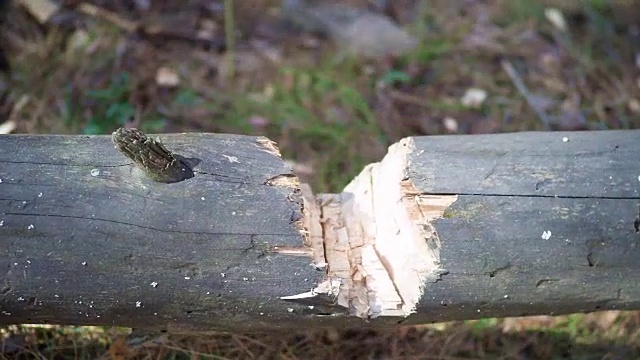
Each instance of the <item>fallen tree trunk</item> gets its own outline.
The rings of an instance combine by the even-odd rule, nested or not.
[[[162,135],[162,142],[194,173],[178,182],[156,182],[119,153],[106,136],[1,136],[0,146],[0,325],[19,323],[110,325],[158,329],[174,332],[209,330],[257,330],[319,326],[368,326],[538,314],[557,314],[614,309],[640,309],[640,245],[640,131],[612,131],[608,132],[536,133],[408,138],[392,146],[382,162],[369,165],[342,193],[313,195],[297,179],[268,139],[257,137],[205,134]]]

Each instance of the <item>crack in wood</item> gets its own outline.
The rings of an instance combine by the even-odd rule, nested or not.
[[[458,193],[443,193],[423,192],[422,195],[448,196],[452,196],[456,195],[461,196],[474,196],[497,197],[531,198],[543,198],[566,199],[588,199],[611,200],[640,200],[640,196],[637,197],[633,196],[582,196],[560,195],[527,194],[509,194],[487,193],[462,192]]]
[[[485,181],[494,174],[498,166],[498,164],[494,164],[489,172],[484,176],[483,181]]]
[[[537,288],[546,285],[546,284],[560,281],[559,279],[543,278],[545,279],[540,279],[537,281],[535,287]]]
[[[635,232],[640,234],[640,205],[638,205],[638,215],[634,220],[634,228]]]
[[[153,227],[113,220],[94,217],[75,216],[69,215],[47,214],[23,213],[6,212],[5,215],[21,216],[46,217],[68,218],[93,221],[102,221],[121,225],[138,227],[139,228],[161,232],[168,233],[203,235],[228,236],[232,235],[251,236],[278,236],[287,237],[296,236],[289,233],[243,233],[221,232],[206,232],[188,231],[165,229],[161,229]]]
[[[225,178],[238,180],[240,181],[228,181],[216,179],[214,180],[222,183],[243,184],[251,184],[251,182],[250,182],[245,179],[224,175],[212,173],[210,173],[198,170],[193,170],[194,174],[199,175],[205,175],[215,177]],[[258,184],[257,181],[256,184]]]
[[[76,167],[88,167],[97,166],[94,164],[79,164],[63,163],[47,162],[25,161],[20,161],[0,160],[0,164],[15,164],[20,165],[24,164],[29,165],[46,165],[55,166]],[[101,165],[98,167],[115,167],[128,166],[132,163],[127,164],[107,165]]]
[[[513,265],[509,262],[503,266],[499,267],[487,272],[485,272],[485,274],[492,278],[497,276],[499,273],[507,270],[511,268],[512,266]]]

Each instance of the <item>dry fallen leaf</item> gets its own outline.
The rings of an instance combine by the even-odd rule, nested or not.
[[[110,346],[108,352],[111,360],[123,360],[127,359],[131,349],[127,345],[125,337],[121,336],[114,341]]]

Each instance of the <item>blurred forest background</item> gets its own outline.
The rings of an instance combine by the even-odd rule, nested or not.
[[[640,1],[634,0],[325,0],[188,0],[114,0],[106,1],[52,0],[0,0],[0,133],[109,134],[120,126],[136,127],[148,132],[217,132],[265,135],[278,142],[282,152],[302,181],[310,183],[315,192],[338,192],[367,164],[381,159],[389,145],[406,136],[441,134],[472,134],[520,131],[627,129],[640,127]],[[355,359],[640,359],[640,314],[610,311],[591,314],[482,320],[399,328],[387,331],[322,329],[284,335],[242,334],[141,339],[125,338],[130,329],[15,325],[0,329],[2,358],[67,359],[236,359]]]

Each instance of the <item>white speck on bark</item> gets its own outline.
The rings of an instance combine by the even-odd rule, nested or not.
[[[547,240],[550,239],[551,235],[551,231],[547,230],[545,231],[543,231],[543,233],[541,237],[543,240]]]

